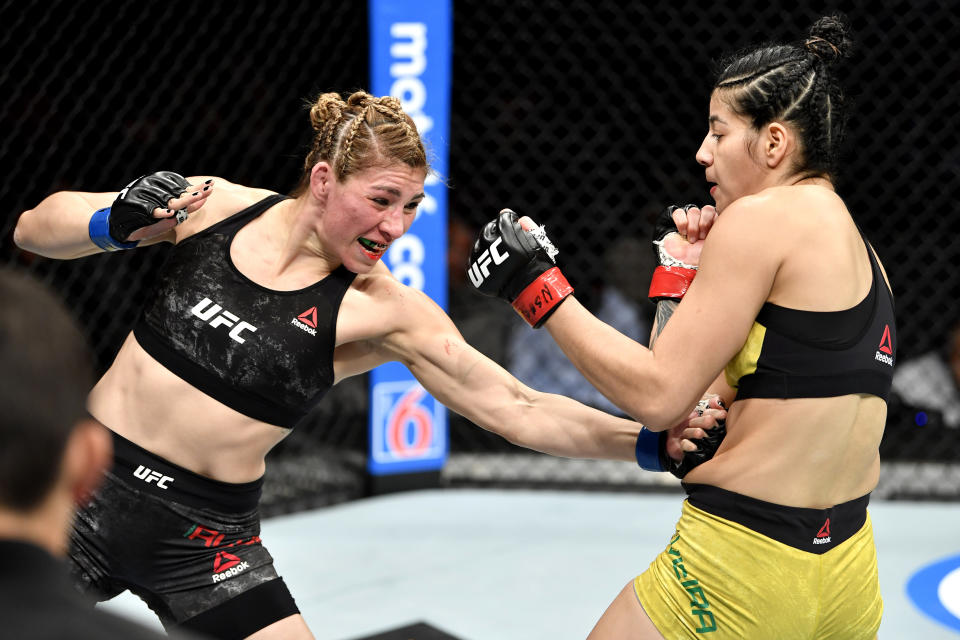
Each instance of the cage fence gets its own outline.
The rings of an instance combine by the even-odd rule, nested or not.
[[[455,3],[449,191],[451,316],[469,342],[537,387],[537,362],[523,361],[536,346],[539,362],[557,363],[561,355],[502,304],[472,293],[461,268],[476,229],[505,205],[546,224],[580,301],[623,331],[643,341],[653,312],[644,295],[653,265],[648,243],[654,214],[670,203],[709,202],[703,175],[693,156],[704,134],[713,66],[720,55],[758,41],[799,38],[816,18],[839,8],[847,15],[859,48],[838,71],[852,103],[852,116],[838,190],[886,266],[897,304],[900,362],[943,351],[960,315],[960,243],[952,241],[960,161],[955,112],[960,100],[956,61],[947,34],[960,32],[960,15],[949,0],[875,3],[781,2],[696,3],[691,0],[649,3],[493,0]],[[129,331],[165,254],[162,246],[59,262],[17,250],[11,236],[18,215],[55,190],[115,191],[139,174],[168,169],[287,192],[295,186],[311,133],[303,102],[324,90],[346,91],[367,86],[367,18],[364,3],[305,3],[292,0],[205,5],[181,0],[142,3],[51,0],[47,2],[0,2],[2,85],[0,152],[7,177],[0,185],[0,264],[34,272],[59,290],[86,330],[103,371]],[[341,384],[269,457],[264,511],[292,510],[363,496],[367,414],[364,377]],[[530,486],[677,491],[673,478],[639,472],[634,465],[555,459],[523,451],[451,413],[449,462],[442,475],[445,486]],[[960,499],[960,432],[939,411],[902,400],[892,402],[881,452],[885,463],[878,496]],[[611,407],[563,364],[550,365],[552,389],[610,411]]]

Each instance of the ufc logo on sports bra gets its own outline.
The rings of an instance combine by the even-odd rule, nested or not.
[[[245,338],[240,335],[245,331],[256,332],[258,328],[244,321],[236,322],[240,319],[236,315],[222,309],[220,305],[213,303],[210,299],[205,297],[201,302],[196,305],[191,309],[191,313],[195,316],[208,323],[212,327],[216,328],[221,326],[232,327],[229,333],[229,337],[241,344],[245,342]]]
[[[509,257],[509,252],[499,253],[497,249],[498,245],[502,242],[502,238],[497,238],[490,247],[481,254],[477,261],[472,264],[468,270],[469,277],[475,287],[479,287],[482,283],[489,275],[489,265],[492,259],[495,265],[499,265]]]

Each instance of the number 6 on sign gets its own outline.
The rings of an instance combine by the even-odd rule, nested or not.
[[[375,384],[372,391],[371,424],[371,466],[387,472],[401,472],[438,469],[442,467],[446,452],[446,413],[443,407],[415,381],[390,381]]]
[[[415,457],[423,454],[428,447],[432,434],[432,421],[431,416],[418,402],[426,393],[424,389],[418,385],[412,388],[401,396],[388,417],[387,428],[387,436],[388,448],[395,452],[399,457]]]

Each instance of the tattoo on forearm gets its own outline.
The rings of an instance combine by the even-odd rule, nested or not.
[[[651,333],[649,346],[652,348],[656,340],[679,304],[676,300],[668,299],[657,301],[654,323]]]

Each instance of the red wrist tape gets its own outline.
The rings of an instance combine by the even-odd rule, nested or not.
[[[553,267],[542,274],[527,286],[517,297],[513,302],[513,307],[533,328],[538,328],[565,297],[573,292],[573,288],[568,282],[558,267]]]
[[[660,265],[654,271],[648,293],[650,299],[665,298],[682,299],[693,280],[698,270],[675,266],[666,266]]]

